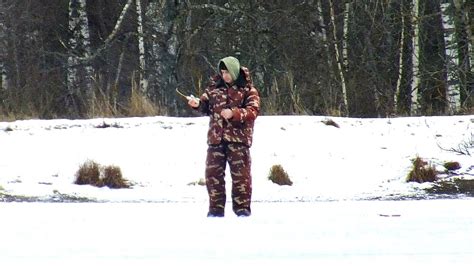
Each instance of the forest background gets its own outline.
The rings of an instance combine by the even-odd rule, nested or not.
[[[175,92],[177,88],[186,93],[200,95],[214,74],[219,59],[232,54],[251,70],[253,82],[260,91],[263,115],[321,115],[363,117],[474,114],[473,30],[474,2],[467,0],[278,0],[271,1],[215,0],[0,0],[0,120],[142,116],[160,115],[175,116],[194,115]]]

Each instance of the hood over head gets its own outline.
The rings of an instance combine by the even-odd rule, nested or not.
[[[234,82],[235,81],[238,79],[240,72],[240,63],[238,59],[234,57],[230,56],[229,56],[220,60],[218,66],[218,71],[220,76],[220,70],[224,69],[229,71],[230,74]]]

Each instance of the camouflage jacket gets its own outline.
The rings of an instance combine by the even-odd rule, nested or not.
[[[219,75],[213,77],[210,84],[200,98],[200,104],[197,109],[203,113],[209,115],[210,118],[207,143],[210,145],[215,145],[219,144],[223,141],[235,143],[242,143],[250,147],[252,144],[254,122],[260,110],[260,98],[257,89],[253,86],[248,69],[241,66],[239,77],[233,86],[228,86]],[[228,120],[221,117],[220,112],[226,108],[232,109],[233,117]]]

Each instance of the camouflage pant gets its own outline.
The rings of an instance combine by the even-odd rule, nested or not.
[[[251,159],[249,149],[247,146],[237,143],[224,143],[217,145],[210,145],[207,152],[206,167],[205,175],[206,179],[206,184],[209,196],[209,212],[223,213],[226,200],[225,177],[225,171],[227,162],[229,163],[232,180],[232,195],[233,211],[236,212],[243,210],[250,210],[252,188],[251,183]]]

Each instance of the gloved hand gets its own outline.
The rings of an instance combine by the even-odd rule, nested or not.
[[[220,114],[224,119],[231,119],[233,117],[233,113],[231,109],[223,109]]]
[[[200,103],[200,102],[199,98],[197,98],[192,95],[188,96],[186,98],[188,101],[188,105],[193,108],[198,108]]]

